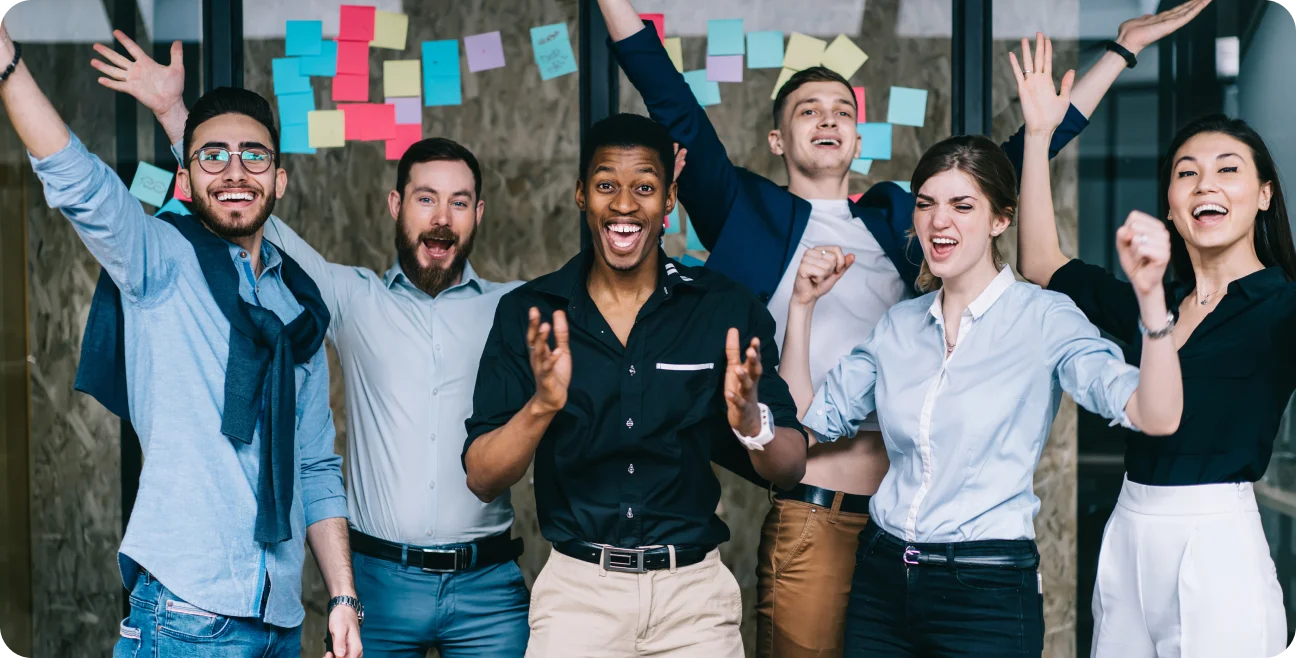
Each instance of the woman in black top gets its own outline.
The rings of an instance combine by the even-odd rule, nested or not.
[[[1264,142],[1245,122],[1219,115],[1197,119],[1174,137],[1161,177],[1172,244],[1173,283],[1166,294],[1178,324],[1172,328],[1184,379],[1184,413],[1178,432],[1165,438],[1131,434],[1125,455],[1126,477],[1117,506],[1104,534],[1094,595],[1094,656],[1217,656],[1269,658],[1284,650],[1286,630],[1282,596],[1263,531],[1251,484],[1265,473],[1281,418],[1296,385],[1296,282],[1296,255],[1276,166]],[[1019,219],[1019,272],[1033,282],[1070,296],[1095,325],[1129,344],[1128,359],[1139,359],[1139,310],[1132,287],[1099,267],[1064,257],[1059,245],[1047,180],[1048,107],[1069,101],[1055,93],[1050,77],[1019,71],[1019,88],[1027,129]],[[1117,238],[1139,242],[1139,234],[1124,228]],[[1042,70],[1042,54],[1036,52],[1034,71]],[[1022,61],[1032,61],[1025,42]]]

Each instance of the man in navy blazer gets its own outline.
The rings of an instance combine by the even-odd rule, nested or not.
[[[711,252],[706,265],[747,285],[768,306],[778,324],[777,341],[782,340],[790,295],[801,258],[807,249],[854,257],[840,285],[816,304],[810,363],[816,388],[839,358],[864,339],[888,307],[912,295],[922,259],[921,245],[908,239],[916,197],[892,182],[877,183],[855,203],[847,200],[850,163],[860,152],[855,101],[849,82],[827,68],[815,67],[794,74],[776,94],[769,140],[771,151],[785,160],[789,183],[787,188],[732,163],[707,115],[668,56],[651,23],[641,21],[628,0],[599,0],[616,58],[644,100],[651,117],[668,129],[688,161],[678,179],[678,195],[702,244]],[[774,504],[763,526],[758,565],[757,656],[840,655],[845,611],[859,532],[868,520],[868,502],[889,466],[876,424],[866,427],[852,441],[812,445],[804,479],[793,491],[773,491]],[[1052,136],[1051,157],[1085,128],[1090,114],[1123,68],[1105,57],[1074,85],[1071,110]],[[1136,51],[1174,30],[1157,16],[1126,22],[1118,41]],[[764,487],[740,451],[722,439],[712,452],[715,462]],[[1019,172],[1023,153],[1023,134],[1021,130],[1002,145]]]

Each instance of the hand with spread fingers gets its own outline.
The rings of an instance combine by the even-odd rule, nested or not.
[[[102,44],[96,44],[92,47],[102,59],[91,60],[91,65],[105,76],[98,79],[99,84],[112,90],[129,94],[156,115],[163,116],[178,106],[183,109],[184,72],[182,46],[180,41],[173,42],[170,51],[170,65],[163,66],[152,58],[136,43],[119,30],[114,30],[113,35],[123,46],[130,57],[125,56]]]
[[[740,348],[740,338],[738,329],[730,328],[727,334],[725,351],[727,359],[724,387],[729,423],[732,428],[744,436],[753,437],[761,432],[761,414],[759,406],[757,385],[762,374],[762,366],[760,356],[760,342],[758,338],[752,338],[744,354]]]
[[[1052,65],[1053,56],[1051,39],[1046,38],[1042,33],[1037,33],[1033,56],[1028,39],[1022,38],[1021,59],[1010,51],[1009,57],[1018,88],[1027,134],[1051,134],[1064,119],[1071,105],[1071,92],[1075,79],[1075,70],[1068,70],[1062,78],[1060,91],[1054,87]]]
[[[1140,211],[1132,211],[1123,226],[1117,230],[1116,241],[1117,251],[1122,268],[1140,298],[1162,291],[1162,282],[1170,257],[1170,240],[1169,233],[1162,221]]]
[[[546,413],[555,413],[565,407],[572,371],[571,355],[568,343],[569,336],[567,320],[563,311],[553,311],[552,325],[548,322],[541,322],[541,312],[533,306],[529,311],[529,320],[527,332],[527,347],[536,389],[533,398],[533,406],[539,411]],[[552,332],[555,346],[550,349],[549,338]]]
[[[1181,28],[1195,17],[1210,4],[1211,0],[1191,0],[1175,7],[1154,15],[1148,14],[1123,22],[1118,29],[1117,43],[1136,55],[1148,46]]]
[[[830,291],[855,261],[855,254],[845,254],[839,246],[825,246],[810,247],[805,251],[796,275],[792,296],[792,304],[806,306],[811,306]]]

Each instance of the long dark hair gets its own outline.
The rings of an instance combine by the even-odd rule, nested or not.
[[[927,180],[943,172],[953,170],[962,171],[972,178],[989,203],[992,216],[1012,219],[1018,202],[1016,173],[1012,164],[1001,147],[986,137],[977,135],[963,135],[945,139],[926,151],[915,168],[911,181],[911,188],[916,195]],[[916,285],[922,292],[929,292],[940,287],[942,281],[932,274],[924,257]],[[992,238],[992,257],[997,268],[1003,264],[999,247],[999,235]]]
[[[1212,114],[1195,119],[1183,127],[1173,138],[1160,174],[1161,199],[1165,207],[1163,215],[1168,217],[1169,190],[1173,171],[1175,155],[1189,139],[1204,133],[1220,133],[1244,143],[1250,150],[1261,184],[1270,184],[1272,192],[1268,209],[1258,211],[1255,221],[1254,246],[1257,254],[1264,267],[1279,266],[1289,281],[1296,281],[1296,253],[1284,198],[1276,165],[1265,142],[1255,130],[1243,120],[1231,118],[1223,114]],[[1171,265],[1176,279],[1183,284],[1192,284],[1195,279],[1194,272],[1184,240],[1171,221],[1166,219],[1171,239]]]

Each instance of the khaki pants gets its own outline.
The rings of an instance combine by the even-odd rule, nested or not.
[[[776,499],[763,524],[758,560],[756,657],[764,658],[839,657],[843,651],[845,617],[855,565],[858,536],[868,521],[869,515],[839,512],[843,494],[838,492],[831,509],[802,502]]]
[[[689,566],[637,574],[603,571],[599,565],[580,561],[553,550],[533,586],[530,614],[530,637],[526,658],[614,658],[637,657],[702,658],[742,658],[744,654],[740,629],[742,603],[739,585],[720,559],[718,550],[712,550],[702,562]]]

